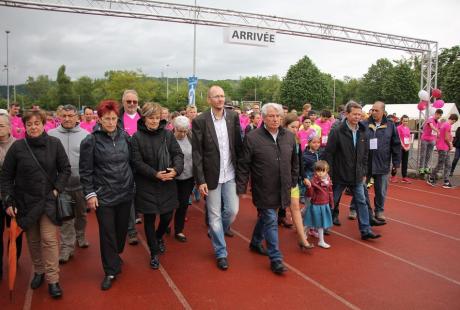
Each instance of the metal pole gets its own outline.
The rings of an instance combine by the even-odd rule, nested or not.
[[[10,106],[10,102],[9,85],[9,49],[8,40],[10,31],[8,30],[6,30],[6,64],[7,82],[7,107],[9,110]]]
[[[169,64],[167,64],[166,67],[167,68],[166,71],[166,94],[167,104],[169,100],[169,83],[168,70],[167,70],[169,66]]]
[[[334,76],[333,83],[333,112],[335,112],[336,98],[336,81]]]
[[[176,107],[178,103],[178,87],[179,89],[178,84],[179,86],[178,81],[178,71],[176,71]]]
[[[193,50],[193,75],[195,78],[196,74],[196,27],[197,13],[196,4],[196,0],[195,0],[194,4],[195,8],[194,17],[195,21],[194,26],[194,33]]]

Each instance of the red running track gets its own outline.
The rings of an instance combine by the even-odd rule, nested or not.
[[[13,302],[9,302],[6,277],[0,283],[0,309],[84,309],[281,309],[460,309],[460,189],[433,188],[420,180],[411,185],[391,184],[386,203],[387,225],[374,229],[384,237],[375,241],[364,242],[360,240],[356,221],[347,220],[349,197],[344,196],[340,215],[342,226],[334,228],[327,240],[333,247],[327,250],[318,247],[308,252],[301,252],[296,245],[296,236],[293,230],[280,228],[280,246],[289,270],[284,276],[276,276],[270,272],[268,259],[250,252],[247,245],[255,222],[256,213],[249,196],[242,198],[238,217],[232,228],[236,234],[234,238],[227,238],[230,268],[225,273],[217,269],[210,242],[207,237],[202,208],[204,203],[194,203],[189,212],[185,232],[189,241],[183,245],[170,236],[166,237],[167,253],[161,257],[162,270],[154,271],[149,268],[149,257],[142,226],[136,225],[142,241],[138,246],[127,246],[122,256],[124,261],[122,274],[118,277],[111,290],[103,292],[98,288],[103,275],[99,255],[97,227],[94,212],[89,214],[88,239],[92,245],[87,249],[78,249],[69,263],[61,266],[61,285],[64,291],[63,300],[53,300],[48,296],[46,284],[34,291],[28,289],[32,269],[26,246],[19,263],[17,283]]]

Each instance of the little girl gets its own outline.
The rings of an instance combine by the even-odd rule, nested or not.
[[[327,249],[331,246],[324,241],[324,230],[332,226],[332,218],[330,206],[333,206],[333,200],[332,183],[328,174],[329,166],[326,161],[320,160],[315,163],[314,168],[314,176],[308,185],[307,196],[311,198],[311,203],[306,212],[304,220],[304,224],[309,227],[317,228],[319,241],[318,246]]]

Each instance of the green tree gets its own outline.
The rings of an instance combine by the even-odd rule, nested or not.
[[[460,107],[460,60],[456,60],[450,67],[444,79],[443,93],[443,97],[446,102],[452,102],[456,103],[457,107]]]
[[[343,96],[341,100],[336,102],[340,104],[346,104],[349,100],[353,100],[357,102],[360,102],[361,80],[347,76],[344,77],[343,88]]]
[[[305,101],[310,101],[314,105],[312,106],[320,108],[328,104],[325,98],[329,97],[327,83],[319,70],[307,56],[305,56],[296,63],[295,65],[291,66],[281,84],[280,91],[280,99],[282,103],[298,110],[301,108]]]
[[[388,77],[390,75],[393,68],[393,64],[387,59],[383,58],[384,59],[380,59],[368,69],[368,72],[364,76],[361,83],[361,98],[364,104],[370,104],[377,100],[384,100],[385,96],[383,88],[384,82]]]
[[[445,48],[441,49],[441,52],[438,57],[438,76],[437,80],[438,88],[444,90],[445,86],[446,79],[450,69],[455,63],[460,61],[460,45],[449,48]]]
[[[401,62],[391,69],[391,70],[384,78],[382,86],[382,100],[389,104],[412,103],[417,102],[417,95],[419,87],[417,82],[415,72],[411,68],[410,63],[406,62]]]
[[[76,97],[78,98],[77,102],[80,108],[83,106],[94,106],[96,102],[93,96],[93,82],[91,78],[86,76],[82,76],[78,80],[74,82],[73,86],[75,93]]]
[[[48,75],[40,75],[35,79],[29,76],[26,82],[26,94],[29,99],[25,104],[26,107],[29,107],[34,104],[42,107],[48,110],[56,106],[57,100],[55,83],[49,79]]]
[[[61,65],[58,69],[56,83],[57,81],[57,104],[60,105],[71,104],[75,104],[77,100],[74,94],[70,77],[66,75],[65,71],[66,69],[65,65]]]

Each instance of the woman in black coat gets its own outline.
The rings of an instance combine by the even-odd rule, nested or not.
[[[56,215],[56,200],[57,194],[63,191],[71,172],[69,161],[62,144],[59,139],[47,135],[44,131],[44,125],[46,121],[46,115],[43,111],[31,110],[25,113],[23,119],[26,129],[26,139],[15,141],[6,154],[0,177],[1,187],[1,194],[7,214],[12,217],[16,217],[19,226],[26,232],[28,245],[34,267],[34,276],[31,283],[32,290],[38,288],[46,277],[49,293],[54,299],[62,296],[62,291],[59,285],[59,274],[57,226],[62,224]],[[34,154],[44,171],[37,164],[30,151]]]
[[[80,179],[88,208],[95,210],[98,221],[101,257],[105,275],[101,285],[101,290],[108,290],[116,276],[121,272],[122,261],[119,254],[123,252],[127,233],[134,188],[134,179],[130,164],[130,147],[128,134],[117,125],[119,113],[119,104],[113,100],[105,100],[100,103],[97,110],[99,118],[98,123],[91,134],[82,141],[80,147],[80,158],[79,165]]]
[[[177,186],[174,178],[182,173],[184,162],[184,157],[180,147],[172,132],[165,130],[166,121],[161,119],[161,106],[156,103],[145,103],[141,110],[141,118],[138,122],[138,130],[132,137],[132,158],[135,171],[136,193],[135,199],[136,211],[144,215],[144,228],[151,254],[150,266],[154,269],[159,269],[159,254],[165,252],[165,244],[162,238],[171,221],[174,209],[178,208]],[[166,147],[169,154],[168,163],[161,164],[166,155],[162,146]],[[156,215],[160,215],[160,223],[155,232],[155,221]]]

